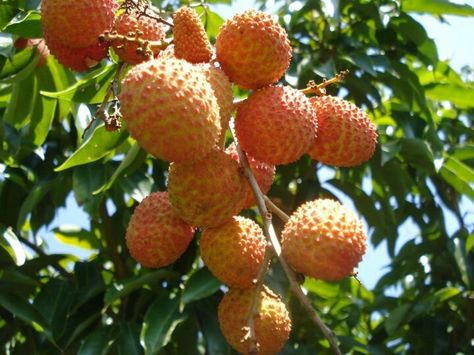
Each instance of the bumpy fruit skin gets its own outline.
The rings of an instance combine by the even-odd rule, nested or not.
[[[171,163],[169,170],[168,190],[173,209],[177,215],[188,223],[196,227],[207,228],[217,226],[226,222],[239,213],[242,209],[245,198],[245,178],[238,165],[229,155],[219,149],[215,149],[203,159],[187,163]]]
[[[82,48],[97,44],[99,35],[111,29],[114,21],[114,16],[118,6],[117,2],[114,0],[42,0],[41,7],[41,17],[43,34],[58,43],[64,46]]]
[[[304,94],[297,90],[287,86],[270,86],[254,92],[237,107],[235,123],[235,129],[238,140],[244,150],[257,160],[271,164],[287,164],[297,160],[308,150],[315,137],[317,126],[316,112],[309,100]]]
[[[232,85],[225,73],[220,69],[211,64],[200,64],[199,66],[203,71],[207,77],[210,84],[214,92],[219,107],[221,130],[219,141],[223,142],[227,130],[229,126],[229,122],[233,109],[233,96]]]
[[[116,19],[113,29],[115,31],[120,35],[127,36],[132,33],[135,34],[138,32],[143,33],[137,38],[150,41],[159,41],[164,37],[165,33],[164,27],[162,24],[151,18],[132,11],[128,13],[124,12]],[[126,63],[134,65],[142,62],[148,59],[144,54],[137,53],[138,46],[135,42],[115,40],[112,44],[114,50],[120,59]],[[156,48],[154,51],[154,56],[159,53],[160,49]]]
[[[243,88],[250,89],[257,89],[268,85],[277,82],[287,70],[291,59],[291,50],[286,31],[268,14],[254,10],[250,10],[236,15],[222,26],[216,40],[216,52],[217,58],[225,73],[229,76],[230,80]]]
[[[291,319],[284,303],[279,297],[266,287],[264,287],[261,292],[259,300],[259,316],[255,318],[255,329],[256,337],[259,348],[259,354],[276,354],[284,345],[288,338],[291,331]],[[255,290],[252,288],[248,289],[231,289],[225,294],[218,307],[218,318],[222,332],[227,342],[238,352],[244,354],[248,354],[248,340],[244,340],[246,334],[247,320],[251,303]]]
[[[252,157],[247,154],[247,158],[252,172],[263,194],[267,193],[272,185],[275,174],[275,167],[274,165],[261,162]],[[247,181],[246,188],[246,200],[244,205],[244,209],[252,206],[256,203],[254,195],[249,183]],[[236,147],[233,142],[226,150],[229,155],[240,164],[239,156]]]
[[[311,277],[328,281],[336,281],[352,274],[354,269],[362,259],[366,249],[366,237],[362,223],[355,214],[336,201],[328,199],[319,199],[302,204],[289,218],[282,233],[282,252],[289,265],[299,272]]]
[[[122,91],[120,95],[121,109],[126,126],[130,133],[145,150],[156,157],[169,161],[181,162],[197,160],[204,158],[216,144],[221,129],[220,124],[219,110],[214,93],[204,74],[188,62],[174,58],[161,58],[138,64],[128,72],[122,83]]]
[[[195,229],[177,217],[172,211],[167,192],[155,192],[144,199],[136,208],[129,223],[126,234],[126,243],[132,257],[143,266],[151,268],[159,268],[171,264],[181,256],[187,248],[193,237]]]
[[[308,151],[309,156],[313,159],[325,164],[340,167],[351,167],[359,165],[370,159],[374,152],[377,142],[377,133],[374,125],[365,112],[353,104],[340,98],[332,96],[313,97],[310,100],[316,110],[318,117],[318,127],[317,136],[312,145]]]
[[[227,222],[217,227],[205,229],[200,239],[200,244],[201,256],[205,264],[214,275],[222,282],[230,287],[245,288],[249,288],[253,286],[259,270],[263,261],[266,247],[266,240],[260,227],[253,221],[247,218],[236,216]]]
[[[209,62],[212,57],[212,51],[210,43],[203,25],[198,15],[195,10],[188,7],[181,7],[173,14],[173,39],[175,47],[175,54],[177,58],[184,59],[192,63],[202,63]]]
[[[72,48],[61,44],[46,36],[46,42],[51,54],[65,67],[78,72],[83,72],[97,65],[101,60],[107,56],[109,44],[101,43],[102,44],[97,43],[83,48]]]

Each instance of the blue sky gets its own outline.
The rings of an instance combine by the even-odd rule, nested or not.
[[[423,24],[429,36],[435,40],[437,44],[440,58],[450,60],[453,67],[458,70],[466,64],[474,68],[474,49],[472,37],[474,33],[474,19],[451,16],[446,17],[447,23],[442,23],[430,15],[415,15],[415,18]],[[39,234],[48,243],[50,253],[69,253],[74,254],[81,258],[85,258],[88,254],[82,249],[76,248],[62,244],[55,239],[51,230],[60,225],[66,224],[80,226],[86,229],[89,227],[87,216],[77,205],[71,193],[67,200],[66,207],[58,210],[57,215],[52,224],[46,229],[42,229]],[[368,251],[359,267],[359,278],[366,287],[372,288],[380,276],[386,272],[382,269],[389,263],[385,242],[375,250],[370,245]],[[253,7],[254,0],[246,0],[242,1],[234,1],[233,6],[220,5],[211,7],[226,19],[238,12]],[[401,247],[405,242],[415,236],[417,232],[408,223],[399,233],[404,236],[399,240],[397,247]],[[448,223],[451,230],[456,230],[455,219],[448,215]],[[463,205],[472,212],[474,209],[474,204],[466,200]],[[351,202],[341,194],[336,193],[350,208]],[[330,177],[331,173],[323,173],[323,181]],[[474,0],[464,2],[474,5]]]

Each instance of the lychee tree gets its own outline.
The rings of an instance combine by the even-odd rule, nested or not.
[[[354,353],[472,353],[474,340],[474,225],[473,221],[474,179],[473,86],[472,69],[465,67],[459,73],[438,57],[436,45],[413,14],[474,16],[474,8],[445,1],[386,0],[362,1],[257,2],[259,9],[244,9],[226,21],[218,14],[225,0],[196,3],[134,0],[57,0],[11,1],[0,4],[1,47],[0,54],[0,339],[2,354],[183,354],[279,353],[283,354]],[[366,249],[366,237],[373,246],[385,245],[390,258],[385,273],[371,290],[357,279],[357,266]],[[48,233],[56,213],[73,197],[90,219],[87,228],[60,225]],[[52,252],[47,237],[52,234],[62,243],[87,250],[87,258]]]

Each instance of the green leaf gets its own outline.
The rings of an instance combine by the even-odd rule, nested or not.
[[[91,193],[104,183],[106,174],[105,170],[106,166],[101,164],[94,163],[75,167],[73,173],[73,190],[75,199],[80,206],[85,206],[87,211],[91,213],[97,211],[102,196],[96,196]]]
[[[78,351],[77,355],[106,355],[111,345],[110,338],[111,332],[111,328],[100,328],[90,333],[86,338],[85,338]]]
[[[15,295],[4,291],[0,292],[0,305],[5,309],[28,324],[36,323],[42,328],[44,333],[48,339],[52,340],[52,333],[46,320],[36,308],[25,299],[16,294]]]
[[[13,231],[12,228],[8,227],[1,233],[0,244],[5,245],[3,246],[8,246],[7,250],[12,257],[14,258],[16,265],[22,265],[25,263],[26,257],[25,251],[16,235]]]
[[[105,184],[95,191],[94,190],[93,194],[98,194],[106,191],[112,187],[116,179],[122,175],[128,168],[138,160],[141,160],[146,158],[147,153],[139,147],[139,146],[136,142],[130,149],[127,154],[113,174],[109,180]]]
[[[18,218],[17,225],[17,230],[22,230],[24,225],[26,222],[28,217],[33,210],[48,192],[58,183],[59,179],[54,179],[49,181],[39,183],[33,187],[21,206]]]
[[[146,312],[140,337],[145,349],[145,353],[150,355],[154,354],[169,343],[173,332],[177,326],[187,318],[187,315],[181,313],[179,308],[180,302],[178,297],[171,299],[169,294],[164,294],[151,305]]]
[[[210,38],[215,38],[219,32],[220,28],[224,22],[225,22],[223,18],[216,13],[207,8],[203,10],[205,14],[202,14],[204,21],[204,25],[207,33]],[[198,13],[200,12],[198,9]]]
[[[2,29],[8,24],[18,11],[18,8],[9,4],[5,3],[0,4],[0,28]]]
[[[26,125],[29,121],[35,105],[37,88],[37,78],[32,75],[25,79],[14,83],[10,100],[4,114],[4,121],[18,129]]]
[[[93,233],[89,231],[85,230],[78,226],[72,225],[61,225],[53,230],[54,235],[57,240],[67,245],[70,245],[88,250],[95,249],[99,249],[101,246],[99,242]]]
[[[93,162],[98,160],[110,153],[115,148],[126,139],[127,133],[123,130],[112,132],[107,131],[104,124],[102,122],[94,131],[81,145],[65,162],[55,169],[56,172],[68,169],[68,168]],[[100,186],[99,184],[96,189]]]
[[[131,323],[127,323],[123,324],[120,324],[120,335],[116,343],[118,350],[118,355],[141,355],[143,352],[140,342],[139,335],[140,337],[140,330],[135,324]]]
[[[432,84],[425,86],[426,96],[434,100],[443,101],[448,101],[459,108],[470,108],[474,107],[474,88],[470,87],[462,87],[452,84]]]
[[[446,15],[469,16],[474,16],[474,9],[472,6],[465,4],[460,4],[454,3],[448,0],[402,0],[402,10],[406,12],[410,12],[427,13],[434,15]]]
[[[474,181],[474,171],[466,165],[460,161],[452,157],[448,157],[444,162],[440,170],[440,174],[443,179],[448,183],[459,193],[465,195],[474,201],[474,190],[472,184]]]
[[[467,237],[465,249],[466,249],[466,254],[468,254],[474,247],[474,233],[472,234],[471,234]]]
[[[385,328],[388,334],[391,335],[399,329],[401,325],[405,323],[410,313],[412,306],[411,304],[402,304],[391,311],[391,312],[387,318],[384,323]]]
[[[115,301],[146,285],[151,285],[159,283],[163,281],[163,279],[174,279],[178,277],[178,274],[164,269],[150,272],[137,278],[134,278],[127,280],[114,281],[107,289],[105,295],[104,301],[106,305],[109,305]]]
[[[340,285],[336,283],[332,283],[314,279],[310,278],[306,278],[303,287],[309,291],[323,298],[327,299],[336,298],[340,293]]]
[[[0,83],[11,83],[18,82],[22,80],[27,79],[33,72],[36,68],[41,57],[37,55],[35,48],[27,48],[19,52],[14,55],[11,61],[7,60],[3,66],[0,72]]]
[[[19,16],[15,17],[3,30],[4,32],[16,35],[27,38],[40,38],[44,35],[42,33],[41,20],[41,16],[38,12],[34,11],[30,11]]]
[[[187,281],[185,285],[182,297],[182,302],[185,304],[207,297],[211,295],[217,291],[221,285],[220,281],[214,277],[206,267],[203,267],[191,275],[191,276]]]
[[[70,281],[55,279],[51,279],[47,284],[42,285],[40,293],[35,298],[34,305],[43,316],[50,326],[53,335],[55,339],[59,338],[66,327],[64,326],[68,316],[68,311],[74,301],[74,295],[75,293],[74,284]]]
[[[400,153],[406,160],[409,164],[413,166],[424,170],[429,173],[435,173],[434,158],[433,153],[430,146],[427,142],[421,139],[417,138],[410,139],[401,139],[401,148]]]
[[[90,104],[102,103],[116,69],[116,65],[106,66],[107,67],[100,68],[86,76],[81,80],[77,81],[74,85],[62,91],[56,92],[41,91],[41,94],[48,97],[75,102],[86,102]]]

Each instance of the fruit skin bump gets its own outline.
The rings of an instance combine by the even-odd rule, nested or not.
[[[268,192],[273,182],[275,174],[275,167],[274,165],[261,162],[252,157],[247,154],[247,158],[249,163],[250,168],[259,186],[262,193],[265,194]],[[253,192],[249,183],[247,181],[246,188],[246,200],[244,205],[244,209],[252,206],[256,204],[256,201]],[[241,165],[238,153],[236,147],[233,142],[226,150],[227,154],[228,154]]]
[[[353,167],[361,164],[369,160],[374,153],[377,142],[377,134],[375,126],[371,121],[365,112],[352,103],[337,97],[332,96],[313,97],[309,100],[315,108],[318,116],[318,129],[316,138],[308,151],[309,156],[313,159],[325,164],[340,167]]]
[[[237,163],[223,151],[215,149],[203,159],[187,163],[172,163],[169,168],[168,189],[173,209],[177,215],[188,223],[196,227],[207,228],[217,226],[226,222],[241,211],[245,200],[245,186],[246,180]]]
[[[49,38],[62,45],[74,48],[82,48],[97,44],[99,35],[111,29],[115,18],[115,13],[118,8],[118,3],[114,0],[42,0],[41,5],[41,19],[44,36]],[[50,45],[47,40],[47,45]]]
[[[122,91],[120,95],[121,109],[126,126],[130,133],[145,150],[154,156],[167,161],[181,162],[198,160],[204,158],[214,147],[218,139],[221,129],[220,125],[219,108],[213,91],[204,73],[186,61],[174,58],[160,58],[136,65],[128,72],[122,83]]]
[[[255,317],[255,330],[258,347],[258,354],[275,354],[282,348],[289,337],[291,330],[291,321],[289,314],[283,301],[269,289],[264,286],[259,296],[258,316]],[[255,292],[255,288],[245,289],[240,289],[232,288],[225,294],[218,307],[218,316],[220,327],[225,338],[230,345],[238,352],[244,354],[248,354],[249,346],[246,338],[247,328],[247,319],[249,314],[251,302]]]
[[[130,13],[124,12],[116,19],[113,30],[117,32],[118,35],[128,36],[128,34],[132,34],[143,40],[150,41],[160,41],[165,35],[164,26],[156,20],[135,11],[131,11]],[[128,41],[114,40],[112,44],[114,50],[120,59],[126,63],[134,65],[149,59],[144,53],[140,54],[137,52],[138,44]],[[155,47],[153,50],[155,56],[159,53],[160,49]]]
[[[257,89],[276,82],[281,78],[288,68],[291,58],[291,47],[285,30],[268,14],[252,9],[236,15],[225,23],[221,28],[216,40],[216,52],[217,58],[225,73],[229,76],[230,80],[245,89]]]
[[[136,208],[129,223],[126,234],[126,243],[132,257],[143,266],[150,268],[159,268],[171,264],[176,260],[184,253],[192,239],[194,234],[194,228],[189,225],[177,217],[172,211],[167,192],[155,192],[144,199]]]
[[[271,164],[287,164],[298,160],[308,149],[314,140],[317,128],[316,112],[309,100],[304,94],[297,90],[287,86],[270,86],[254,92],[244,101],[238,105],[235,122],[235,129],[238,141],[246,152],[257,160]]]
[[[282,233],[282,253],[289,265],[297,271],[311,277],[328,281],[337,281],[352,274],[355,268],[361,260],[366,250],[366,237],[361,220],[352,212],[336,201],[328,199],[316,199],[300,206],[290,217],[286,224]]]
[[[253,286],[264,258],[266,246],[266,240],[262,230],[255,222],[247,218],[236,216],[227,222],[217,227],[205,229],[202,234],[200,240],[200,244],[201,256],[205,264],[214,275],[222,282],[230,287],[245,288],[249,288]]]
[[[192,63],[201,63],[210,62],[212,55],[212,49],[204,27],[198,15],[195,10],[188,7],[181,7],[173,14],[173,38],[175,49],[175,54],[177,58],[184,59]]]

